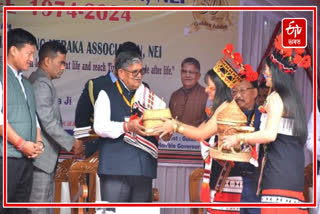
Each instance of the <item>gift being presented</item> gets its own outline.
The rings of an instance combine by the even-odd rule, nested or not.
[[[254,127],[247,126],[247,118],[245,114],[241,110],[235,101],[233,100],[223,111],[219,113],[217,117],[218,134],[218,145],[215,147],[210,149],[210,156],[215,159],[227,160],[234,161],[245,162],[249,162],[251,158],[251,154],[252,148],[251,146],[247,146],[243,148],[239,145],[231,148],[230,150],[221,148],[223,144],[222,139],[224,136],[240,134],[241,133],[249,133],[254,131]]]
[[[166,103],[160,98],[156,95],[151,90],[147,88],[142,85],[136,92],[135,97],[135,102],[133,108],[138,108],[143,114],[143,119],[142,117],[144,127],[146,128],[146,132],[151,136],[159,135],[159,133],[153,133],[153,128],[157,126],[159,126],[164,122],[160,119],[162,118],[166,118],[168,119],[172,118],[169,108],[166,108]]]
[[[163,124],[163,120],[162,122],[161,118],[171,119],[172,117],[169,107],[164,109],[152,109],[146,110],[144,111],[143,120],[143,124],[146,129],[146,132],[152,135],[156,135],[153,132],[153,128],[159,126]]]
[[[132,108],[132,114],[130,119],[143,115],[143,122],[149,132],[150,132],[148,136],[142,136],[136,133],[132,132],[126,132],[124,136],[124,142],[136,147],[150,154],[153,158],[158,159],[158,140],[152,136],[157,135],[152,132],[152,128],[155,124],[154,121],[159,121],[163,114],[164,115],[168,115],[168,111],[166,108],[166,103],[156,95],[148,88],[142,83],[135,93],[135,97],[134,102]],[[160,112],[167,112],[166,114]],[[169,110],[170,116],[171,114]]]

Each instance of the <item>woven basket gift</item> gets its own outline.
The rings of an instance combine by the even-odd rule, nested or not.
[[[223,144],[222,139],[225,136],[230,135],[234,135],[240,133],[247,133],[255,131],[253,127],[246,126],[247,122],[247,118],[245,114],[241,110],[235,101],[233,100],[223,111],[219,113],[217,117],[218,135],[218,146],[210,149],[210,154],[212,158],[225,160],[245,162],[249,162],[251,155],[251,148],[245,151],[241,151],[240,145],[234,146],[236,147],[229,149],[231,150],[222,149]]]
[[[164,109],[146,110],[144,111],[143,118],[142,117],[144,127],[146,128],[146,132],[151,135],[159,135],[154,133],[153,132],[153,128],[159,126],[161,126],[163,123],[164,122],[160,119],[162,118],[171,119],[172,117],[169,107]]]

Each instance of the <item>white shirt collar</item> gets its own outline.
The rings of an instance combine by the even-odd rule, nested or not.
[[[10,64],[6,64],[9,66],[16,77],[17,78],[20,80],[22,79],[22,72],[17,72]]]
[[[127,90],[129,93],[130,91],[121,79],[119,77],[119,79],[124,86]]]

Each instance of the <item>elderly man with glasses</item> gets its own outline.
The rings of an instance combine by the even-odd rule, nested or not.
[[[259,112],[258,107],[256,103],[256,99],[258,95],[258,81],[248,81],[247,79],[243,79],[242,81],[231,89],[231,93],[233,98],[236,102],[240,108],[245,114],[248,120],[247,125],[252,126],[256,129],[254,130],[259,130],[261,113]],[[261,166],[259,162],[259,168],[254,167],[253,165],[249,163],[239,162],[238,165],[240,174],[243,180],[243,189],[241,195],[241,202],[260,202],[259,198],[256,195],[257,188],[258,184],[259,170]],[[240,208],[240,214],[260,214],[260,208]],[[259,156],[261,161],[262,154],[261,150]],[[262,148],[259,149],[262,150]]]
[[[145,142],[152,144],[156,147],[158,142],[155,137],[148,137],[144,127],[140,124],[141,120],[140,118],[141,112],[137,112],[136,104],[140,103],[138,99],[140,90],[147,88],[142,84],[143,70],[142,60],[140,54],[128,51],[120,53],[116,59],[115,66],[115,73],[117,80],[114,87],[110,87],[100,91],[94,107],[94,130],[100,136],[99,145],[99,161],[98,174],[100,178],[100,183],[101,197],[102,201],[115,202],[151,202],[152,198],[152,179],[156,178],[157,166],[157,159],[148,152],[149,150],[143,150],[134,144],[130,144],[130,140],[134,140],[137,136]]]

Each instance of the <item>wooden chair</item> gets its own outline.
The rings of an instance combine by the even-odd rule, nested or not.
[[[152,201],[154,202],[159,201],[159,192],[157,188],[153,188],[152,191]]]
[[[70,168],[69,175],[70,198],[73,199],[78,192],[79,190],[79,184],[82,185],[86,184],[86,180],[85,180],[87,173],[89,176],[89,185],[88,202],[95,202],[96,188],[96,175],[98,167],[99,161],[99,154],[100,153],[96,152],[94,154],[83,161],[78,161],[72,164]],[[95,209],[93,208],[89,208],[87,212],[91,214],[95,213]],[[72,208],[72,214],[77,214],[78,212],[77,208]]]
[[[190,202],[200,202],[200,191],[199,193],[200,186],[200,182],[203,176],[204,170],[203,168],[195,168],[191,173],[189,177],[189,196]],[[191,214],[203,214],[203,208],[191,208],[190,211]]]
[[[77,202],[81,203],[85,202],[88,196],[88,186],[85,184],[81,184],[79,188],[78,192],[71,201],[73,202]],[[77,209],[77,213],[80,214],[85,214],[85,208],[81,207],[80,207],[78,208]]]
[[[87,187],[85,182],[78,180],[83,176],[89,174],[88,202],[95,202],[96,200],[95,195],[96,197],[96,175],[98,167],[99,161],[99,153],[97,152],[91,156],[83,161],[76,162],[71,165],[69,173],[70,198],[75,202],[81,202],[81,200],[85,200],[85,195],[86,191],[84,191]],[[153,201],[159,201],[159,192],[157,188],[153,188],[152,193]],[[72,214],[85,213],[85,208],[71,208]],[[95,208],[89,208],[88,211],[89,214],[95,213]]]
[[[61,202],[61,194],[62,182],[67,182],[69,181],[68,176],[69,169],[70,167],[76,160],[72,159],[68,159],[59,163],[57,166],[54,182],[55,182],[55,194],[54,198],[55,202]],[[56,214],[60,214],[60,208],[54,208],[54,213]]]

